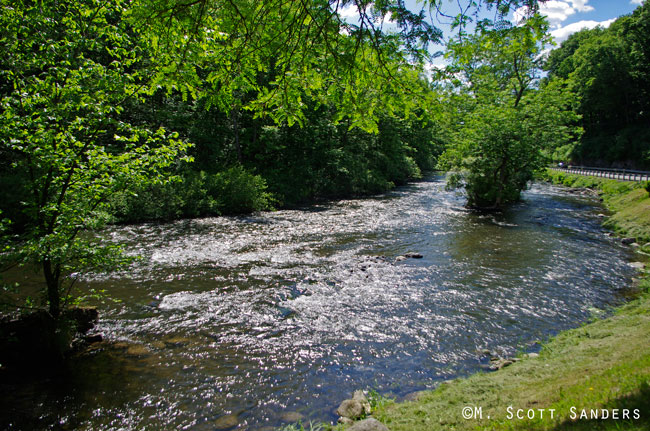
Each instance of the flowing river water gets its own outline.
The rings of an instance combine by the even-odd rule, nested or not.
[[[479,352],[487,348],[503,356],[539,349],[535,342],[588,320],[593,314],[622,302],[633,270],[628,264],[630,253],[599,226],[599,202],[542,183],[525,192],[523,201],[502,214],[478,215],[463,209],[464,198],[444,190],[444,179],[435,177],[374,198],[342,201],[296,210],[287,210],[235,218],[224,217],[113,227],[105,232],[104,240],[125,243],[128,252],[143,257],[124,272],[85,275],[80,283],[105,291],[120,302],[101,304],[99,329],[108,341],[72,361],[63,376],[3,387],[1,423],[10,429],[157,430],[271,429],[293,419],[335,421],[334,408],[355,389],[373,389],[398,398],[454,377],[479,371],[490,361]],[[409,252],[420,253],[424,258],[395,259]]]

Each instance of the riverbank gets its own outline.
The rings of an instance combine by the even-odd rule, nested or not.
[[[641,246],[641,251],[650,252],[650,192],[650,183],[644,183],[624,182],[596,177],[575,175],[549,170],[541,178],[557,185],[562,185],[574,188],[588,189],[597,191],[603,200],[604,204],[613,213],[603,223],[606,228],[613,230],[620,237],[633,238],[635,242]]]
[[[650,336],[650,278],[647,271],[637,283],[637,298],[616,310],[611,316],[562,333],[545,343],[538,357],[524,358],[497,372],[476,375],[444,384],[433,391],[421,393],[416,401],[385,404],[373,414],[393,431],[476,430],[641,430],[650,427],[650,352],[647,347]],[[635,239],[641,252],[648,251],[650,236],[650,196],[642,185],[549,172],[546,179],[556,184],[596,189],[612,214],[604,223],[619,235]]]

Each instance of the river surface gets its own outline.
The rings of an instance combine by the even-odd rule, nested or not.
[[[595,313],[621,303],[633,270],[627,263],[631,254],[601,229],[598,214],[603,211],[595,199],[573,195],[549,185],[536,185],[524,194],[524,200],[501,215],[476,215],[463,209],[464,197],[444,190],[443,178],[432,178],[378,197],[235,218],[224,217],[113,227],[105,232],[104,240],[124,243],[128,252],[143,257],[127,270],[118,273],[85,275],[79,283],[105,291],[118,302],[102,303],[99,329],[108,340],[73,361],[61,377],[2,387],[0,424],[9,429],[154,430],[271,429],[301,416],[307,420],[336,421],[334,409],[356,389],[370,389],[399,398],[413,391],[434,387],[441,381],[481,370],[490,360],[479,352],[487,348],[502,356],[539,349],[536,341],[586,321]],[[423,258],[395,259],[408,252],[421,253]]]

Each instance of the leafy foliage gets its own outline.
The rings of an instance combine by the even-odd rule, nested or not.
[[[412,179],[433,168],[449,134],[440,118],[439,92],[425,78],[424,63],[428,58],[427,43],[439,40],[441,33],[424,19],[427,6],[440,11],[438,1],[424,1],[420,11],[410,11],[402,1],[298,0],[279,2],[201,0],[184,2],[166,0],[45,2],[2,1],[0,46],[6,55],[0,58],[0,174],[0,208],[8,221],[3,221],[3,263],[40,266],[45,280],[46,302],[53,317],[59,316],[77,272],[125,263],[118,247],[99,244],[83,233],[116,219],[125,221],[246,212],[314,199],[381,192]],[[534,12],[536,0],[471,0],[455,20],[460,33],[482,7],[495,8],[501,19],[512,8],[525,5]],[[360,16],[358,23],[344,22],[341,10],[355,6]],[[383,21],[391,18],[400,31],[382,32]],[[197,167],[184,166],[195,157]]]
[[[163,184],[167,179],[167,168],[184,159],[178,156],[189,146],[175,134],[136,126],[124,120],[122,104],[128,98],[135,97],[146,83],[141,76],[147,71],[141,68],[143,51],[120,16],[124,11],[124,3],[117,1],[110,4],[93,0],[80,2],[36,4],[21,2],[4,5],[0,23],[4,56],[1,60],[0,73],[9,84],[2,87],[0,106],[0,151],[3,155],[2,177],[19,177],[15,193],[20,199],[13,211],[23,228],[10,251],[2,256],[7,261],[41,266],[47,287],[47,300],[51,314],[57,318],[60,311],[63,279],[74,270],[106,267],[123,261],[116,247],[100,245],[79,236],[81,230],[98,228],[105,220],[101,212],[112,194],[136,184]]]
[[[460,109],[452,113],[455,135],[440,162],[441,166],[453,171],[448,183],[449,187],[464,187],[467,193],[469,207],[493,210],[518,200],[521,192],[533,177],[534,172],[542,167],[545,161],[545,154],[568,143],[579,130],[569,126],[576,118],[569,108],[568,92],[560,85],[549,85],[541,89],[535,89],[539,71],[539,53],[547,41],[545,20],[538,16],[532,16],[525,26],[490,30],[480,29],[477,34],[460,42],[451,42],[450,55],[453,61],[451,69],[455,76],[463,76],[456,83],[459,92],[450,97],[461,100]]]
[[[650,22],[650,3],[646,2],[629,15],[619,18],[606,29],[583,30],[573,35],[558,48],[552,51],[545,66],[549,73],[549,80],[565,82],[568,88],[575,94],[578,101],[575,111],[582,116],[582,126],[585,132],[582,138],[563,160],[573,159],[575,164],[612,165],[646,168],[650,168],[650,129],[649,125],[650,99]]]

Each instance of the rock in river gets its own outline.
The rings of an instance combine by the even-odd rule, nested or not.
[[[361,417],[364,412],[364,408],[361,402],[357,400],[353,399],[347,399],[342,401],[336,411],[339,416],[355,420]]]
[[[215,420],[212,424],[216,430],[227,430],[236,427],[239,423],[237,415],[229,414],[230,415],[225,415]]]
[[[363,409],[363,412],[367,415],[371,413],[371,408],[370,404],[362,390],[356,390],[358,391],[354,391],[352,399],[358,401],[361,405]]]
[[[368,415],[371,411],[371,407],[363,391],[358,390],[353,393],[352,399],[347,399],[342,402],[337,409],[336,413],[343,418],[354,420],[358,419],[364,415]]]
[[[285,412],[280,415],[280,419],[284,422],[293,423],[299,422],[304,420],[305,417],[301,413],[289,411],[290,412]]]

